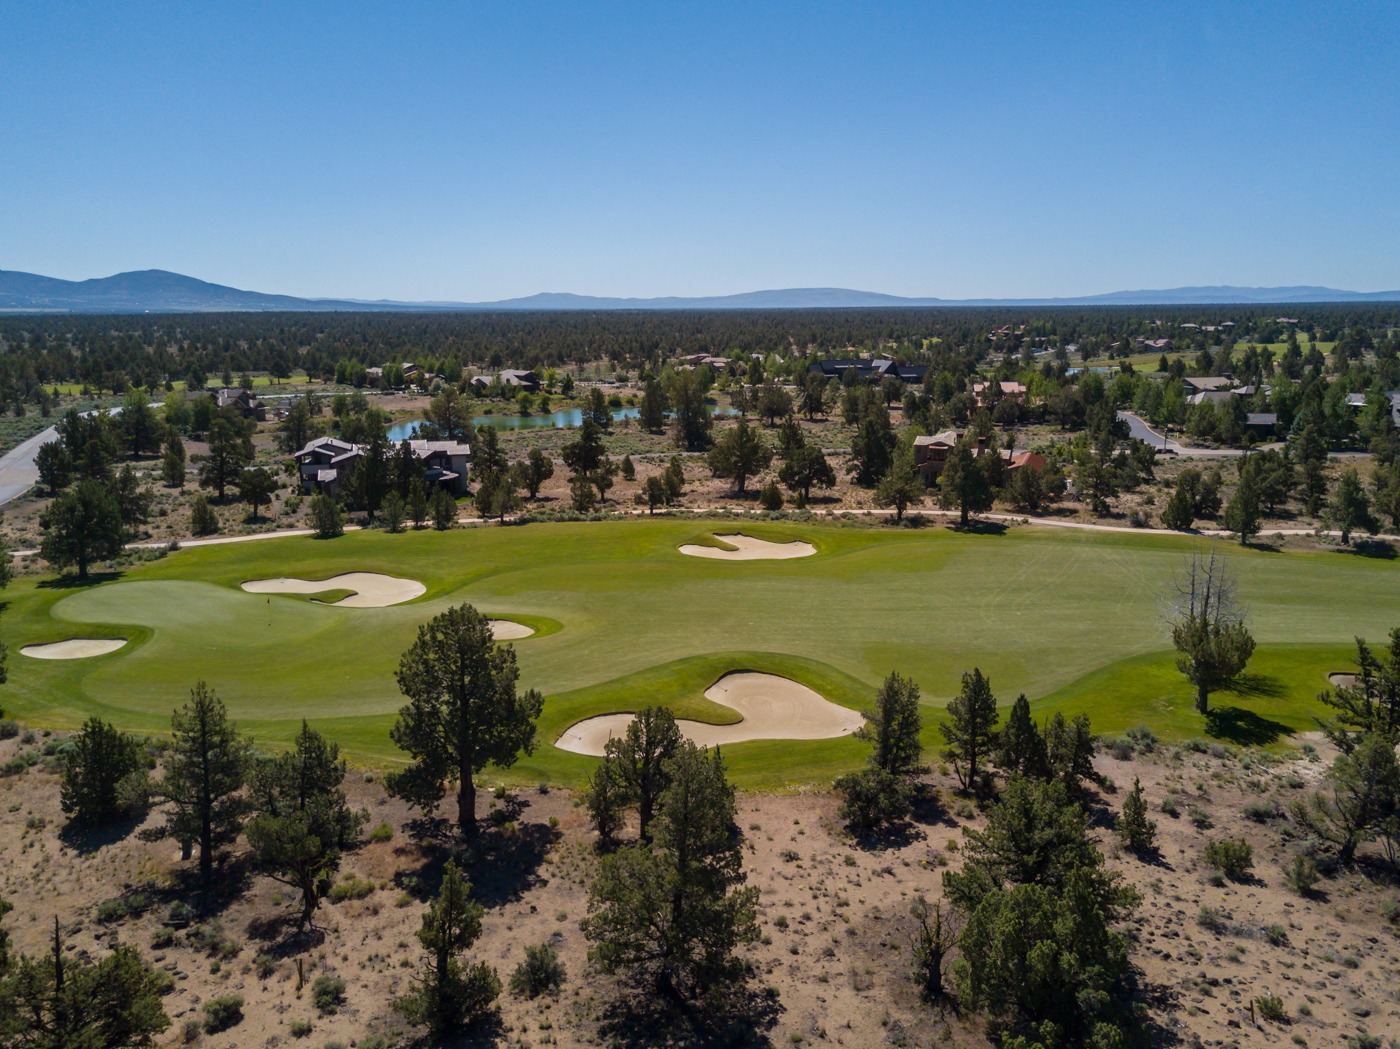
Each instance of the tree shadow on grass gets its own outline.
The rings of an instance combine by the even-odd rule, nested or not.
[[[1271,744],[1283,737],[1294,735],[1294,730],[1280,722],[1264,717],[1253,711],[1234,706],[1212,708],[1206,715],[1206,734],[1217,739],[1222,739],[1239,746],[1262,746]]]
[[[951,530],[964,534],[1002,536],[1009,530],[1009,526],[1004,522],[988,520],[970,519],[966,526],[957,523],[951,524]]]
[[[1245,698],[1279,698],[1285,695],[1286,690],[1282,682],[1270,675],[1242,673],[1232,682],[1224,687],[1221,691]]]
[[[113,571],[91,572],[86,579],[73,575],[62,575],[54,578],[42,580],[36,584],[39,589],[58,590],[71,590],[88,588],[119,579],[124,573],[118,569]]]
[[[1350,548],[1342,548],[1338,552],[1360,557],[1384,560],[1394,560],[1399,556],[1395,544],[1386,540],[1363,539],[1356,541]]]
[[[632,1049],[648,1049],[660,1045],[734,1049],[772,1046],[769,1033],[784,1010],[774,989],[756,988],[747,982],[735,988],[719,1002],[685,1003],[665,995],[639,991],[623,992],[603,1010],[598,1031],[605,1044]]]

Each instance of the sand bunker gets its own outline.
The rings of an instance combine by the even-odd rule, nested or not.
[[[104,655],[122,648],[126,643],[126,639],[87,639],[77,638],[54,643],[26,646],[20,649],[22,655],[40,659],[63,660],[86,658]]]
[[[242,589],[250,593],[285,594],[313,594],[336,590],[354,590],[354,594],[332,603],[336,607],[369,608],[383,607],[408,601],[422,595],[426,589],[424,585],[414,580],[373,573],[356,572],[343,574],[325,580],[311,580],[289,577],[247,581],[242,584]]]
[[[492,631],[493,638],[498,641],[516,640],[532,636],[535,632],[532,628],[509,620],[497,620],[493,619],[488,621]]]
[[[763,540],[740,534],[716,534],[714,538],[735,548],[731,550],[693,544],[686,544],[679,547],[681,553],[696,557],[745,561],[749,560],[790,559],[810,556],[816,553],[816,549],[812,544],[801,541],[778,543]]]
[[[1355,687],[1357,683],[1357,674],[1346,672],[1336,672],[1328,675],[1329,684],[1335,687],[1341,688],[1343,687],[1348,688]]]
[[[733,725],[711,725],[689,720],[678,720],[677,724],[684,736],[702,747],[764,739],[826,739],[853,733],[865,722],[858,712],[833,704],[808,687],[777,675],[744,671],[725,675],[705,692],[706,698],[740,712],[743,720]],[[614,714],[585,719],[568,728],[554,744],[561,749],[590,756],[603,756],[608,739],[624,734],[634,714]]]

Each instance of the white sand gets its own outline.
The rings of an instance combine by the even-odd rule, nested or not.
[[[1354,687],[1357,683],[1357,675],[1353,673],[1343,672],[1336,672],[1328,675],[1329,684],[1335,687]]]
[[[851,734],[865,722],[858,712],[833,704],[808,687],[776,675],[745,671],[725,675],[705,692],[706,698],[740,712],[743,720],[733,725],[711,725],[689,720],[677,720],[682,734],[699,746],[709,746],[763,739],[826,739]],[[608,739],[624,734],[633,714],[613,714],[586,719],[568,728],[554,744],[561,749],[590,756],[603,756]]]
[[[126,643],[126,639],[87,639],[77,638],[54,643],[26,646],[20,649],[22,655],[40,659],[61,660],[87,658],[107,654],[123,647]]]
[[[740,534],[715,534],[715,538],[735,548],[731,550],[716,547],[691,544],[680,545],[679,550],[682,554],[696,557],[742,561],[776,559],[790,559],[810,556],[816,553],[816,548],[812,544],[801,541],[775,543]]]
[[[492,632],[493,638],[498,641],[515,640],[530,637],[536,632],[532,629],[522,624],[507,620],[494,620],[488,620]]]
[[[242,589],[250,593],[285,594],[313,594],[335,590],[354,590],[355,594],[330,604],[339,607],[366,608],[384,607],[408,601],[422,595],[426,589],[424,585],[414,580],[373,573],[356,572],[343,574],[325,580],[312,580],[290,577],[247,581],[242,584]]]

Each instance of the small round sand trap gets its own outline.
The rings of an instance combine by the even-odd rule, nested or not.
[[[706,698],[740,712],[743,720],[733,725],[712,725],[689,720],[677,720],[682,734],[701,747],[764,739],[827,739],[849,734],[860,728],[865,719],[857,712],[830,702],[808,687],[777,675],[745,671],[725,675],[705,692]],[[555,743],[560,749],[590,756],[603,756],[608,739],[624,734],[634,714],[614,714],[585,719],[568,728]]]
[[[243,590],[251,593],[268,594],[314,594],[337,590],[354,590],[355,594],[331,603],[337,607],[364,608],[384,607],[411,600],[425,593],[426,587],[418,581],[375,573],[356,572],[343,574],[323,580],[310,580],[292,577],[284,577],[248,581],[241,584]]]
[[[689,556],[738,561],[780,559],[790,559],[810,556],[816,553],[816,547],[809,543],[801,541],[776,543],[740,534],[716,534],[714,538],[733,547],[733,550],[694,544],[681,545],[678,551]]]
[[[1329,684],[1336,688],[1349,688],[1354,687],[1357,683],[1357,674],[1346,672],[1336,672],[1328,675]]]
[[[493,638],[498,641],[518,640],[532,636],[536,632],[531,628],[519,623],[507,620],[497,620],[493,619],[488,621],[492,631]]]
[[[123,647],[126,643],[126,639],[87,639],[77,638],[54,643],[26,646],[20,649],[21,654],[33,658],[55,660],[65,660],[95,657],[113,652]]]

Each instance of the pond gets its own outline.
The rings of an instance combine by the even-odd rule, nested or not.
[[[578,427],[582,425],[584,413],[580,407],[547,413],[539,413],[525,416],[511,415],[490,415],[473,417],[470,421],[472,427],[489,426],[499,430],[514,430],[536,428],[559,428]],[[387,435],[390,441],[397,442],[412,438],[422,420],[411,420],[396,424],[389,429]],[[612,419],[637,418],[640,409],[634,407],[625,407],[610,411]],[[733,409],[712,405],[710,409],[712,415],[728,415],[735,414]]]

